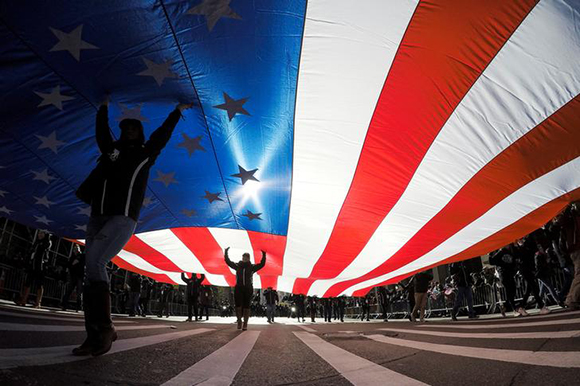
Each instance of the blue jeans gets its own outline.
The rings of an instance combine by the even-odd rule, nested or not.
[[[453,315],[456,315],[462,303],[464,296],[467,302],[470,316],[475,316],[475,312],[473,308],[473,303],[472,292],[471,287],[463,287],[459,286],[458,289],[457,295],[454,306],[452,312]]]
[[[132,235],[136,226],[136,222],[129,217],[120,215],[115,215],[111,216],[99,216],[91,217],[87,226],[86,239],[86,278],[88,283],[102,281],[109,282],[109,278],[106,268],[106,264],[114,258],[118,254],[128,241]]]
[[[275,304],[268,304],[266,305],[266,309],[267,317],[268,321],[273,321],[274,319]]]

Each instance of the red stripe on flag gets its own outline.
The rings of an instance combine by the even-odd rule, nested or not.
[[[118,256],[112,259],[113,263],[117,265],[120,268],[146,276],[151,278],[158,282],[168,283],[174,285],[179,283],[174,282],[169,276],[163,274],[157,274],[148,272],[135,267],[131,264],[124,260]]]
[[[198,259],[207,272],[212,274],[223,275],[230,286],[235,286],[236,279],[225,263],[224,256],[224,252],[211,233],[208,228],[195,228],[175,228],[171,230],[181,241]]]
[[[407,274],[398,276],[380,283],[354,292],[352,296],[363,296],[371,289],[378,286],[397,283],[404,279],[417,273],[434,267],[468,259],[494,251],[519,239],[527,235],[547,223],[563,210],[570,203],[580,199],[580,187],[567,194],[561,196],[540,207],[522,218],[516,222],[456,255],[450,257],[443,261],[428,266]]]
[[[467,182],[451,201],[435,216],[406,244],[389,259],[369,273],[359,278],[336,284],[327,291],[328,295],[339,293],[351,286],[365,280],[385,274],[401,267],[424,255],[472,222],[511,194],[534,180],[551,171],[580,156],[580,129],[580,113],[580,96],[577,96],[532,130],[528,132],[481,169],[471,180]],[[514,170],[526,171],[514,174]]]
[[[167,257],[137,237],[134,234],[123,248],[124,250],[139,256],[162,271],[176,272],[183,272],[180,268]]]
[[[256,263],[258,263],[261,258],[261,252],[262,250],[267,252],[267,261],[265,266],[262,270],[258,271],[260,277],[262,288],[272,287],[277,290],[278,276],[282,275],[283,261],[287,238],[284,236],[262,233],[253,231],[248,231],[248,235],[251,243]]]
[[[536,0],[528,0],[515,2],[502,0],[466,0],[459,2],[444,0],[421,1],[418,6],[405,34],[389,73],[368,130],[355,175],[348,194],[325,250],[314,267],[309,279],[297,279],[293,292],[306,293],[314,279],[331,279],[341,273],[363,249],[376,229],[403,193],[429,147],[446,121],[480,75],[535,5]]]

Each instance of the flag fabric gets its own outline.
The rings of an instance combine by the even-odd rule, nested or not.
[[[115,137],[119,136],[118,122],[127,117],[142,120],[147,137],[180,102],[192,102],[151,171],[137,232],[114,260],[119,266],[167,282],[181,284],[180,272],[204,273],[210,285],[233,286],[236,278],[222,258],[227,246],[234,261],[247,251],[254,262],[267,250],[268,264],[256,275],[255,286],[320,296],[363,295],[374,286],[394,282],[423,269],[488,253],[541,227],[570,202],[580,198],[580,2],[576,0],[369,0],[251,1],[234,0],[68,1],[28,2],[9,0],[0,3],[0,215],[71,239],[83,239],[90,210],[73,193],[95,165],[99,155],[94,132],[95,112],[107,93],[111,94],[109,121]]]

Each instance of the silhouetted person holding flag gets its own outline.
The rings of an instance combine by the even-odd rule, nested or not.
[[[142,123],[136,119],[123,119],[120,123],[121,135],[118,141],[113,140],[108,122],[108,97],[99,108],[96,119],[96,139],[101,155],[95,168],[81,185],[76,193],[80,199],[91,206],[91,213],[86,233],[86,285],[84,289],[85,321],[87,337],[83,344],[72,351],[74,355],[101,355],[109,351],[117,335],[111,319],[111,301],[109,287],[109,278],[106,268],[107,263],[123,248],[135,230],[144,198],[150,169],[169,140],[180,118],[182,109],[192,108],[193,104],[179,104],[160,127],[152,133],[148,141],[145,140]]]
[[[195,321],[198,321],[198,316],[199,292],[201,284],[205,278],[205,275],[201,274],[199,279],[196,274],[192,272],[191,278],[187,277],[183,271],[181,274],[181,279],[185,282],[187,286],[186,291],[186,298],[187,302],[188,314],[187,322],[191,322],[193,316],[192,311],[192,307],[195,317]]]
[[[236,271],[236,284],[234,293],[237,319],[237,329],[247,330],[247,326],[250,314],[250,305],[253,293],[253,274],[264,267],[266,262],[266,252],[262,250],[262,261],[258,264],[252,264],[250,261],[250,257],[249,253],[243,253],[241,262],[234,263],[230,260],[228,255],[229,247],[225,249],[224,257],[227,265]],[[242,323],[242,314],[243,316],[243,326]]]

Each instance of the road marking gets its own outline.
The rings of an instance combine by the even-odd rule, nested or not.
[[[316,335],[304,332],[293,332],[297,337],[325,361],[338,371],[342,376],[356,386],[377,385],[394,385],[411,386],[426,385],[426,384],[386,368],[368,360],[355,355],[339,347],[327,342]]]
[[[0,331],[24,331],[47,332],[64,332],[85,331],[85,326],[74,326],[52,325],[23,324],[13,323],[0,323]],[[158,325],[141,325],[119,326],[115,328],[120,331],[127,330],[142,330],[164,328],[171,328],[172,326],[168,324]]]
[[[58,321],[77,322],[84,323],[84,317],[80,316],[61,317],[55,316],[42,315],[38,315],[34,313],[27,313],[26,311],[20,312],[16,312],[0,311],[0,315],[14,317],[24,318],[41,319],[54,321]],[[114,324],[130,324],[136,322],[130,321],[120,320],[114,319]]]
[[[524,327],[545,326],[555,325],[580,324],[580,318],[575,319],[571,319],[559,320],[552,321],[552,320],[547,321],[527,322],[524,321],[516,323],[512,323],[508,325],[504,324],[457,324],[453,323],[443,324],[421,324],[416,327],[423,328],[442,328],[465,329],[475,329],[479,330],[490,329],[495,329],[518,328]]]
[[[528,310],[533,320],[549,318],[556,317],[568,316],[580,314],[580,311],[558,310],[553,311],[548,314],[540,314],[538,310],[538,312]],[[511,317],[512,312],[506,312],[507,317],[495,318],[482,318],[475,320],[460,319],[460,321],[463,321],[471,323],[484,323],[492,321],[495,322],[508,322],[514,320],[514,317]]]
[[[228,386],[232,383],[234,378],[248,355],[257,341],[260,331],[246,331],[236,337],[225,345],[168,381],[163,384],[165,386],[184,386],[195,385]]]
[[[411,348],[418,350],[434,352],[444,354],[474,358],[517,363],[534,365],[539,366],[546,366],[568,368],[580,368],[580,352],[565,352],[543,351],[536,352],[532,351],[518,350],[497,349],[438,344],[386,337],[382,335],[367,335],[364,337],[378,342]]]
[[[448,332],[438,331],[402,329],[386,328],[381,328],[380,331],[388,331],[404,333],[425,335],[445,337],[462,338],[491,339],[546,339],[569,338],[580,337],[580,330],[566,331],[531,332],[523,332],[515,333],[511,332],[501,333],[489,333],[484,331],[479,333]]]
[[[318,333],[318,331],[312,328],[302,325],[297,325],[295,326],[299,327],[308,332],[314,333]]]
[[[81,357],[73,356],[70,351],[78,345],[35,348],[0,349],[0,369],[5,369],[17,367],[46,365],[84,360],[92,357]],[[200,328],[189,330],[143,337],[119,340],[113,344],[112,348],[106,355],[112,354],[178,339],[211,331],[214,329]]]

